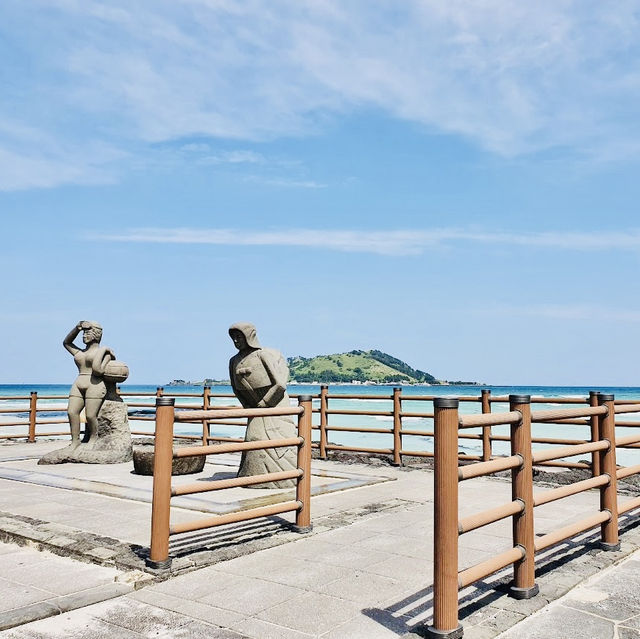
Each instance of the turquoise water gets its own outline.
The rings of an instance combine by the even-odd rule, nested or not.
[[[393,386],[340,385],[330,387],[330,394],[336,397],[329,400],[329,410],[347,409],[391,411]],[[502,386],[482,386],[491,390],[492,395],[527,394],[539,397],[567,397],[586,398],[592,389],[614,394],[617,399],[640,399],[640,387]],[[8,396],[25,396],[36,390],[40,396],[56,396],[60,398],[39,401],[39,407],[60,407],[61,411],[47,413],[47,417],[65,417],[64,407],[70,386],[66,385],[0,385],[0,408],[28,408],[28,400],[2,400]],[[480,396],[481,386],[402,386],[403,411],[430,413],[434,410],[430,401],[410,401],[412,396],[428,395],[439,397]],[[392,448],[392,434],[338,432],[329,430],[328,438],[331,443],[370,448]],[[572,439],[589,439],[589,427],[570,425],[534,424],[533,437],[552,437]],[[329,426],[357,426],[373,428],[392,428],[393,417],[383,415],[369,416],[329,415]],[[132,429],[152,433],[153,421],[136,421],[136,417],[152,415],[155,397],[126,397],[128,403],[145,404],[131,408]],[[177,396],[176,407],[197,406],[201,400],[179,395],[202,392],[202,386],[181,386],[177,387],[165,387],[165,393]],[[433,450],[432,437],[404,435],[403,450]],[[405,416],[402,427],[407,430],[433,431],[433,419]],[[244,428],[237,426],[211,426],[212,435],[239,437],[244,436]],[[624,465],[640,464],[640,451],[618,450],[618,462]],[[460,439],[460,451],[470,454],[478,454],[481,450],[479,441]],[[319,394],[319,385],[290,385],[290,394]],[[122,390],[127,393],[155,393],[156,385],[123,385]],[[481,413],[480,402],[462,402],[459,411],[464,414]],[[63,432],[67,427],[63,424],[38,426],[38,433]],[[185,434],[202,434],[196,425],[176,425],[176,431]],[[493,454],[505,454],[509,452],[507,442],[493,442]],[[0,414],[0,424],[14,418],[21,419],[28,417],[25,411],[17,414]],[[238,404],[234,398],[213,398],[212,406]],[[229,386],[212,386],[212,394],[233,392]],[[355,394],[371,398],[363,400],[338,399],[340,395]],[[3,434],[24,432],[25,427],[2,427]],[[498,426],[491,429],[494,434],[509,434],[509,426]],[[639,415],[620,415],[618,421],[640,421]],[[492,412],[508,410],[508,404],[493,403]],[[620,435],[634,434],[635,429],[618,428]],[[549,404],[534,404],[533,410],[549,408],[555,405]],[[320,417],[314,414],[314,423],[318,423]],[[320,405],[316,399],[314,407]]]

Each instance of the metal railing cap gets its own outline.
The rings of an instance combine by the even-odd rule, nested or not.
[[[434,398],[433,403],[435,408],[459,408],[459,399],[451,397],[441,397],[439,398]]]
[[[509,402],[516,404],[527,404],[531,403],[531,395],[525,394],[509,394]]]
[[[614,394],[610,393],[599,393],[600,400],[603,401],[614,401]]]
[[[164,397],[157,397],[156,400],[156,406],[174,406],[175,404],[175,398],[170,397],[166,397],[162,396]]]

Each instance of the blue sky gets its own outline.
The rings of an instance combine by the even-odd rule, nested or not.
[[[262,342],[292,356],[379,348],[439,377],[507,384],[640,385],[640,268],[640,179],[640,2],[586,2],[424,1],[275,2],[207,0],[102,3],[85,0],[7,1],[0,10],[0,219],[2,224],[0,334],[0,382],[71,382],[75,370],[60,341],[80,319],[98,320],[104,327],[103,342],[131,367],[131,382],[151,383],[224,376],[233,347],[225,330],[233,321],[254,321]]]

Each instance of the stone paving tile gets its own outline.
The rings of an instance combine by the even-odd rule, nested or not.
[[[203,603],[249,615],[253,615],[278,604],[288,601],[305,592],[299,588],[254,578],[230,575],[223,588],[217,589],[213,586],[209,594],[198,599]]]
[[[112,583],[119,573],[116,569],[85,564],[69,559],[58,558],[39,564],[35,564],[22,568],[16,568],[3,574],[6,578],[18,583],[43,588],[57,595],[64,595],[73,592],[90,588],[107,583]],[[47,576],[46,580],[42,579]]]
[[[234,629],[252,639],[311,639],[317,637],[317,635],[304,633],[279,625],[274,624],[255,618],[249,618],[236,625]],[[348,639],[344,636],[343,639]]]
[[[322,546],[316,544],[307,548],[300,548],[297,552],[289,553],[288,556],[302,558],[308,561],[325,563],[331,565],[339,566],[347,568],[365,568],[370,565],[379,563],[387,559],[390,559],[392,555],[387,552],[381,552],[365,548],[360,548],[355,545],[349,546],[337,546],[333,544],[326,543]]]
[[[94,617],[113,625],[142,634],[172,633],[176,629],[189,623],[191,619],[183,615],[152,605],[148,605],[129,597],[124,597],[115,601],[103,602],[92,607],[89,612]]]
[[[614,571],[609,571],[596,580],[592,580],[589,585],[578,589],[566,598],[566,605],[616,621],[621,621],[640,614],[640,561],[631,560],[622,564]]]
[[[403,584],[395,579],[362,571],[354,571],[349,575],[314,589],[319,593],[333,596],[362,604],[375,605],[388,598],[394,593],[402,590]]]
[[[253,561],[242,561],[234,560],[217,565],[217,569],[221,572],[243,575],[249,577],[256,577],[283,584],[301,588],[320,586],[348,575],[348,569],[338,566],[318,563],[300,559],[296,560],[290,560],[285,557],[274,555],[264,557],[260,555],[252,556]]]
[[[185,616],[189,620],[193,619],[203,621],[223,627],[230,627],[244,619],[246,615],[200,602],[158,592],[145,588],[131,594],[127,598],[176,613]]]
[[[0,613],[13,609],[22,607],[51,598],[53,594],[46,590],[13,582],[0,578]]]
[[[259,613],[256,618],[310,634],[321,635],[337,625],[354,617],[362,610],[360,605],[337,598],[313,592],[307,592],[291,600]]]
[[[433,563],[430,561],[396,555],[383,561],[366,567],[365,571],[375,574],[395,579],[405,584],[407,588],[415,586],[419,587],[432,582],[433,576]]]
[[[165,637],[171,637],[171,639],[246,639],[246,636],[232,630],[218,627],[201,621],[192,621],[186,625],[171,631],[170,635],[164,634]],[[161,634],[154,634],[153,636],[164,636]]]
[[[355,542],[351,545],[353,549],[365,549],[368,551],[376,551],[389,553],[422,559],[431,560],[433,555],[433,542],[432,537],[425,534],[424,538],[420,539],[412,537],[406,537],[394,531],[387,533],[380,533]]]
[[[557,605],[544,610],[531,619],[526,629],[520,624],[500,635],[501,639],[558,639],[614,639],[614,624],[610,621],[601,618],[588,613]]]
[[[396,639],[403,636],[410,636],[417,637],[417,635],[408,634],[411,630],[408,619],[403,617],[397,617],[387,613],[374,610],[364,609],[362,614],[350,620],[323,634],[321,639]]]
[[[145,591],[159,592],[177,597],[181,597],[187,599],[197,599],[210,593],[212,590],[216,581],[222,573],[213,568],[204,568],[197,571],[178,576],[149,587]],[[223,577],[228,578],[227,573]]]
[[[640,631],[640,615],[636,615],[636,616],[626,619],[620,623],[620,626],[624,626],[630,629]]]
[[[2,639],[104,639],[108,638],[127,639],[141,639],[144,635],[121,627],[115,626],[105,621],[99,620],[81,611],[77,611],[72,615],[68,614],[32,623],[20,628],[16,628],[2,633]]]

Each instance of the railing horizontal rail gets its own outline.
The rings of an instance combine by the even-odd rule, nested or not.
[[[534,543],[536,553],[588,530],[611,519],[611,513],[607,511],[603,511],[583,519],[578,522],[569,525],[537,538]]]
[[[299,415],[302,411],[301,407],[293,406],[289,407],[265,408],[251,408],[247,409],[243,408],[215,410],[184,410],[176,411],[175,416],[175,421],[180,422],[209,420],[233,418],[269,416],[278,416]]]
[[[636,497],[636,498],[619,503],[618,510],[619,514],[623,514],[635,509],[640,508],[640,497]]]
[[[327,415],[351,415],[362,416],[366,415],[379,416],[393,416],[393,411],[369,410],[364,411],[360,410],[348,410],[333,409],[325,411]]]
[[[554,448],[555,449],[536,451],[533,454],[533,464],[544,461],[554,460],[602,450],[607,450],[610,446],[610,442],[606,441],[602,441],[590,442],[583,444]]]
[[[617,446],[624,446],[632,444],[640,443],[640,435],[632,435],[628,436],[616,437],[615,444]]]
[[[521,466],[523,462],[522,456],[514,455],[515,456],[503,457],[484,462],[462,466],[458,467],[458,479],[461,481],[476,477],[482,476]]]
[[[245,441],[237,443],[222,444],[211,446],[187,447],[175,449],[173,455],[173,459],[196,456],[205,456],[211,454],[222,454],[254,450],[264,450],[282,447],[297,446],[301,445],[304,440],[300,437],[295,437],[291,438],[286,438],[270,440]]]
[[[271,516],[288,512],[300,510],[303,504],[298,501],[289,501],[277,504],[236,512],[198,520],[171,525],[169,529],[169,534],[172,535],[218,526],[231,523],[235,523],[261,517]]]
[[[564,417],[569,418],[588,416],[604,415],[607,411],[606,407],[602,406],[597,406],[593,407],[589,407],[569,409],[561,409],[563,408],[533,411],[531,412],[531,422],[543,422],[561,419]]]
[[[459,428],[467,428],[485,426],[490,426],[516,423],[521,420],[521,414],[517,411],[511,411],[507,412],[493,413],[473,415],[464,415],[460,416],[459,423]]]
[[[384,394],[380,395],[371,395],[349,394],[332,394],[330,393],[326,395],[327,399],[333,399],[337,400],[341,399],[350,400],[391,400],[393,399],[393,395],[388,395]]]
[[[325,431],[348,432],[377,433],[382,434],[388,434],[393,433],[393,428],[375,428],[363,427],[335,426],[327,426]]]
[[[514,547],[487,560],[460,572],[458,575],[458,587],[461,589],[496,572],[520,559],[524,558],[525,552],[523,548],[519,547]]]
[[[632,475],[636,474],[640,474],[640,464],[632,466],[629,467],[625,467],[617,469],[616,474],[618,479],[625,478]]]
[[[523,511],[524,505],[522,501],[516,500],[478,513],[459,520],[458,527],[459,534],[463,534],[513,515]]]
[[[358,447],[352,447],[340,445],[327,444],[326,447],[327,450],[340,450],[348,452],[362,452],[369,453],[388,454],[392,454],[393,450],[389,448],[382,448]]]
[[[605,474],[581,481],[545,491],[534,495],[534,506],[539,506],[569,496],[580,493],[593,488],[606,485],[610,480],[609,476]]]
[[[627,405],[615,406],[615,414],[620,414],[633,413],[640,412],[640,404],[636,403],[635,404]]]
[[[239,477],[228,479],[204,482],[198,482],[177,486],[172,486],[171,492],[172,496],[186,495],[238,487],[243,487],[268,482],[272,482],[301,477],[304,472],[300,469],[268,473],[245,477]]]

